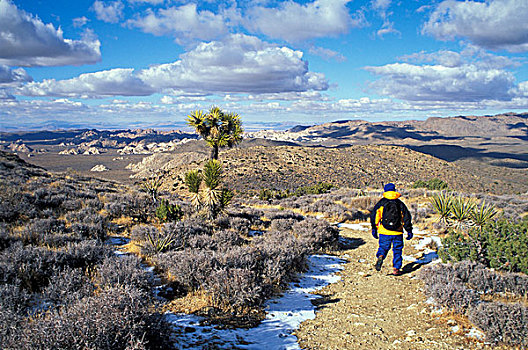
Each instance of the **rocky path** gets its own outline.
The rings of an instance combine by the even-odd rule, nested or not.
[[[342,278],[340,282],[329,285],[317,294],[325,296],[318,301],[318,309],[316,318],[303,323],[296,333],[301,349],[435,349],[488,349],[490,346],[466,335],[472,327],[464,318],[443,313],[436,307],[428,303],[422,289],[422,283],[416,276],[421,265],[404,260],[404,274],[400,276],[392,276],[392,252],[386,260],[380,273],[373,268],[374,258],[378,242],[372,238],[369,231],[343,228],[341,232],[342,237],[350,242],[348,248],[336,254],[348,261],[340,274]],[[420,252],[414,249],[420,238],[417,234],[414,240],[405,242],[404,255],[419,257]],[[473,329],[477,336],[483,334]]]

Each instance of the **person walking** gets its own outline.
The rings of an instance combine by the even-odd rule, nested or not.
[[[389,183],[384,186],[383,198],[379,200],[371,212],[370,217],[373,237],[379,241],[379,246],[376,257],[375,269],[380,272],[383,262],[392,246],[393,258],[393,274],[397,276],[402,275],[402,252],[404,244],[403,237],[404,228],[407,233],[407,241],[413,238],[412,228],[412,217],[406,205],[400,200],[401,194],[396,191],[396,187],[393,183]]]

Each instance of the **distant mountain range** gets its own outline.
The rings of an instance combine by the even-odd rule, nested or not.
[[[244,141],[235,150],[223,151],[229,159],[229,170],[235,178],[252,178],[253,183],[262,185],[269,179],[276,177],[275,183],[285,178],[283,171],[291,166],[290,161],[271,166],[265,176],[253,179],[249,174],[262,172],[267,163],[283,158],[282,152],[305,154],[306,159],[318,158],[312,162],[325,167],[320,171],[335,173],[331,163],[323,158],[332,154],[331,149],[337,149],[342,168],[354,168],[354,175],[366,167],[360,159],[370,153],[360,147],[361,153],[347,161],[347,154],[357,146],[377,146],[371,149],[380,155],[393,149],[378,145],[399,146],[416,152],[407,153],[402,150],[398,151],[400,163],[407,164],[405,157],[412,157],[414,161],[432,163],[432,158],[424,158],[418,161],[420,153],[453,163],[454,168],[442,168],[446,171],[436,174],[465,189],[472,173],[480,176],[470,181],[484,181],[486,188],[504,192],[516,193],[528,190],[528,113],[510,113],[491,116],[462,116],[441,118],[435,117],[424,120],[377,122],[369,122],[362,120],[346,120],[310,126],[296,126],[286,131],[266,130],[246,133]],[[196,134],[182,131],[134,130],[108,130],[81,129],[70,130],[0,133],[0,149],[17,153],[24,159],[50,170],[79,169],[104,169],[100,175],[122,181],[134,173],[139,177],[159,167],[187,168],[192,161],[195,165],[208,156],[208,147]],[[414,172],[400,171],[401,179],[420,179],[434,173],[431,167],[423,168],[418,167]],[[303,167],[296,166],[289,170],[291,175],[288,182],[300,185],[316,178],[306,169],[306,176],[297,177],[295,173]],[[368,185],[365,177],[352,181],[349,185]],[[382,181],[382,173],[368,170],[378,181]],[[342,179],[338,173],[339,183],[353,178],[349,173]],[[238,156],[246,160],[244,164],[237,163]],[[244,154],[258,157],[253,160]]]

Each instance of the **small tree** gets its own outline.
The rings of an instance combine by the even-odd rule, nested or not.
[[[237,113],[225,113],[218,107],[214,106],[206,113],[200,110],[194,111],[187,117],[187,124],[195,128],[197,132],[207,143],[211,148],[210,159],[218,160],[219,147],[232,147],[242,141],[243,130],[240,117]]]
[[[205,163],[202,173],[196,170],[190,171],[185,174],[185,182],[192,196],[191,201],[197,212],[204,209],[210,219],[214,219],[231,201],[234,195],[233,191],[227,188],[221,187],[222,181],[222,169],[219,160],[210,160]]]
[[[157,202],[159,190],[163,183],[164,179],[166,175],[166,171],[159,171],[152,174],[148,177],[141,180],[141,186],[147,193],[152,199],[155,204]]]

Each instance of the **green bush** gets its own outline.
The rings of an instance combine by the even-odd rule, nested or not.
[[[336,188],[333,184],[320,182],[314,185],[300,187],[291,192],[288,190],[266,189],[261,189],[259,193],[259,199],[266,201],[270,201],[274,199],[281,199],[295,196],[300,197],[305,195],[318,194],[323,194],[329,192],[332,188]]]
[[[156,210],[156,217],[162,222],[174,221],[178,221],[182,218],[183,214],[181,207],[179,205],[171,204],[168,200],[162,199],[161,203]]]
[[[444,262],[455,262],[465,260],[477,261],[489,267],[512,272],[522,272],[528,274],[528,221],[515,222],[511,222],[505,219],[501,219],[494,221],[483,227],[473,227],[466,233],[459,230],[450,230],[448,235],[442,241],[443,246],[439,249],[438,253]]]
[[[528,221],[524,221],[513,223],[506,220],[500,220],[487,227],[487,241],[488,245],[487,252],[487,257],[489,261],[489,267],[515,272],[522,272],[528,275]]]
[[[421,180],[417,180],[413,185],[413,188],[425,188],[431,190],[444,190],[448,188],[448,184],[442,180],[441,180],[437,178],[435,178],[425,181]]]

